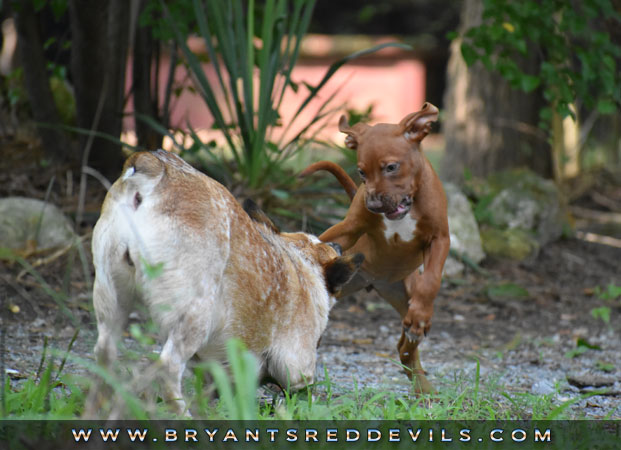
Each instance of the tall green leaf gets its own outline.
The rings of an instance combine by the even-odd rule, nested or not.
[[[329,115],[327,106],[334,98],[334,94],[321,104],[318,112],[302,124],[302,113],[341,66],[354,59],[390,46],[410,48],[400,44],[384,44],[349,55],[331,65],[317,86],[309,86],[309,91],[284,128],[279,142],[272,142],[273,131],[279,127],[278,119],[283,100],[288,90],[292,89],[291,73],[299,58],[300,44],[309,27],[315,0],[265,0],[259,15],[256,0],[193,0],[196,21],[214,76],[208,77],[198,56],[191,51],[179,26],[171,24],[180,48],[186,59],[188,68],[207,107],[214,119],[214,125],[223,135],[234,161],[234,169],[226,172],[238,174],[249,188],[259,188],[309,139],[308,134],[311,128],[319,127]],[[284,139],[294,123],[299,131],[289,140]],[[228,164],[224,157],[206,149],[210,157],[223,158],[222,165]],[[192,132],[195,141],[198,137]]]

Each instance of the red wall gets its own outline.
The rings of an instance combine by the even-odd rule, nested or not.
[[[356,60],[341,67],[308,107],[304,114],[292,127],[294,131],[308,121],[319,108],[322,102],[336,91],[336,95],[331,104],[336,111],[320,134],[321,138],[334,139],[338,142],[342,137],[337,129],[337,122],[340,115],[344,113],[346,108],[352,108],[360,111],[365,110],[369,105],[373,105],[372,122],[396,122],[409,113],[419,109],[425,99],[425,65],[411,53],[387,49],[373,56]],[[299,60],[292,73],[292,79],[296,82],[305,81],[315,86],[323,76],[331,63],[339,59],[338,55],[326,55],[326,51],[320,46],[330,42],[330,36],[311,36],[306,39],[312,44],[305,46],[311,49]],[[174,99],[171,118],[173,127],[187,128],[186,123],[190,123],[194,129],[208,130],[213,120],[200,96],[185,90],[179,98]],[[285,96],[280,112],[282,117],[283,125],[288,123],[308,92],[301,83],[297,94],[290,89]],[[128,141],[132,142],[133,118],[127,114],[124,124]],[[176,72],[175,79],[179,83],[191,84],[183,68],[179,67]],[[204,69],[209,79],[216,80],[212,65],[205,64]],[[160,73],[165,74],[168,68],[169,59],[165,55],[161,61]],[[200,41],[191,41],[190,46],[200,49]],[[217,138],[218,132],[208,131],[209,138]],[[283,129],[276,129],[274,139],[283,134]],[[133,111],[133,105],[130,98],[126,112]],[[160,92],[163,96],[165,80],[161,80]],[[128,91],[131,83],[131,73],[128,73]]]

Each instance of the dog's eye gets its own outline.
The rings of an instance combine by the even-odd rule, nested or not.
[[[365,173],[362,169],[358,169],[358,172],[360,176],[363,180],[366,178],[366,174]]]
[[[397,163],[390,163],[386,165],[385,170],[388,173],[392,173],[396,172],[399,168],[399,164]]]

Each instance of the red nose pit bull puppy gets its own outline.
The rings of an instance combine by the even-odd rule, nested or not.
[[[342,295],[364,288],[374,289],[399,312],[403,320],[403,330],[398,346],[401,361],[407,368],[418,392],[431,392],[433,388],[426,378],[420,363],[418,347],[419,341],[430,329],[434,300],[440,288],[442,270],[449,251],[450,242],[447,215],[447,201],[441,182],[421,150],[420,143],[430,131],[431,123],[437,120],[438,108],[426,102],[420,111],[407,115],[399,124],[377,124],[373,126],[360,123],[350,127],[343,115],[339,122],[339,130],[346,134],[346,146],[357,151],[357,167],[363,183],[359,188],[337,164],[325,161],[313,164],[302,172],[300,176],[306,176],[318,170],[328,170],[336,176],[353,200],[344,220],[325,231],[319,238],[325,242],[337,242],[347,254],[362,253],[365,257],[361,271],[343,288]]]
[[[336,246],[325,244],[315,237],[304,233],[281,233],[252,202],[246,212],[223,186],[194,169],[174,154],[159,150],[133,154],[125,164],[122,176],[114,184],[106,196],[100,217],[94,229],[92,249],[96,274],[93,298],[98,330],[95,352],[99,363],[106,366],[116,359],[118,341],[136,301],[142,302],[159,328],[164,342],[156,370],[161,378],[165,399],[173,405],[178,413],[187,412],[181,389],[182,374],[190,358],[225,360],[226,339],[240,338],[260,362],[260,377],[273,379],[282,386],[297,390],[313,380],[318,341],[327,324],[329,311],[339,288],[353,276],[364,258],[360,254],[341,257]],[[159,265],[162,271],[155,275],[145,268]]]

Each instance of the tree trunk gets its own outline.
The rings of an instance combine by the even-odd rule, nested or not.
[[[124,104],[125,80],[129,27],[129,3],[125,0],[102,0],[94,2],[89,0],[69,0],[72,35],[72,50],[71,67],[75,89],[78,126],[85,129],[92,130],[108,135],[112,140],[119,140],[122,129],[122,116]],[[122,165],[123,157],[120,143],[99,137],[94,137],[87,163],[109,177],[116,177]],[[82,151],[86,150],[89,136],[83,135],[80,139]]]
[[[135,128],[138,145],[148,150],[159,148],[162,142],[163,136],[137,116],[142,115],[147,116],[159,122],[158,100],[159,78],[153,74],[154,53],[159,50],[159,43],[154,41],[151,28],[147,26],[141,26],[137,23],[133,43],[132,91],[133,95]],[[146,4],[146,0],[140,0],[138,16]],[[156,66],[155,73],[159,70]]]
[[[538,127],[538,113],[543,101],[540,92],[526,93],[513,89],[499,74],[490,72],[479,62],[468,68],[461,55],[460,49],[461,39],[455,39],[451,45],[451,52],[447,72],[447,88],[444,101],[445,111],[443,129],[446,141],[446,151],[442,169],[443,176],[460,182],[466,170],[479,177],[496,171],[525,165],[546,178],[553,177],[551,152],[544,133]],[[464,0],[460,27],[462,32],[481,23],[482,0]],[[531,54],[521,62],[523,69],[537,63],[535,54]]]
[[[18,5],[15,17],[18,40],[17,48],[24,74],[24,81],[34,120],[41,125],[37,127],[41,141],[47,155],[51,156],[56,162],[68,162],[74,154],[67,137],[63,131],[57,126],[61,124],[60,116],[51,91],[41,37],[38,29],[38,25],[32,0],[25,0]]]

